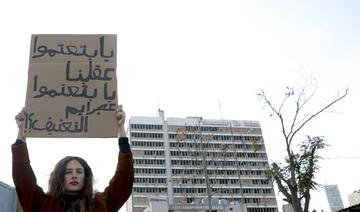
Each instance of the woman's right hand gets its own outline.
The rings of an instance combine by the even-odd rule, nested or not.
[[[15,117],[16,122],[18,126],[18,134],[17,139],[21,140],[25,142],[26,138],[25,133],[24,135],[23,130],[26,114],[24,107]]]

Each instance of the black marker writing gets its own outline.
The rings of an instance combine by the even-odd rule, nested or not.
[[[113,91],[110,97],[108,94],[108,83],[104,83],[104,99],[108,100],[112,100],[116,98],[116,91]]]
[[[78,108],[79,107],[70,106],[66,106],[65,111],[65,118],[68,118],[70,114],[71,115],[76,115],[80,116],[84,115],[88,116],[94,114],[95,112],[98,116],[103,111],[115,111],[116,107],[116,103],[114,103],[110,101],[107,102],[109,103],[105,103],[92,108],[90,105],[90,100],[86,105],[82,105]]]
[[[82,86],[70,86],[72,85],[61,84],[61,88],[60,90],[50,89],[46,86],[44,85],[40,86],[38,90],[33,90],[39,92],[32,97],[34,98],[40,98],[45,96],[54,97],[60,96],[69,97],[78,97],[93,98],[97,97],[97,88],[93,89],[92,93],[91,94],[88,90],[88,86],[86,83],[82,83]],[[34,88],[37,88],[37,79],[35,75],[34,80]]]
[[[50,135],[54,132],[59,132],[80,133],[86,133],[88,130],[88,117],[86,116],[81,116],[79,121],[65,121],[61,119],[60,118],[57,122],[56,120],[52,120],[52,117],[48,117],[48,120],[44,123],[40,124],[38,119],[33,119],[34,113],[29,113],[31,114],[26,114],[25,125],[25,130],[30,132],[33,131],[44,131],[48,133],[48,135]]]
[[[90,58],[88,69],[86,75],[81,72],[84,72],[80,69],[76,71],[72,70],[71,67],[71,61],[67,61],[66,66],[66,80],[69,81],[80,81],[87,82],[91,80],[109,81],[113,78],[109,76],[110,71],[111,72],[115,72],[114,68],[106,68],[103,70],[100,65],[97,65],[93,66],[93,63]],[[72,74],[70,74],[75,72],[77,72],[77,76],[72,76]]]
[[[35,36],[34,40],[33,53],[32,59],[33,58],[38,58],[47,55],[51,57],[53,57],[58,54],[62,55],[83,56],[90,58],[92,58],[97,57],[98,53],[98,49],[93,50],[92,53],[88,53],[87,46],[84,44],[79,45],[79,47],[72,45],[57,44],[58,49],[53,49],[49,48],[45,45],[39,45],[38,47],[38,36]],[[99,41],[100,57],[103,58],[112,58],[114,55],[114,50],[109,51],[109,53],[105,53],[107,52],[105,48],[105,40],[104,36],[99,37]]]

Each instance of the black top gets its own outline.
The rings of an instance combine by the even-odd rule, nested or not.
[[[128,140],[128,138],[126,137],[119,137],[118,142],[119,148],[121,153],[130,153],[131,151],[130,146]]]

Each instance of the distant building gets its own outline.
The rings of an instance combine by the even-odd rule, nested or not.
[[[324,186],[326,194],[330,208],[331,212],[335,212],[340,210],[344,208],[344,207],[340,194],[339,190],[337,185],[326,185]]]
[[[163,111],[159,111],[159,117],[131,117],[128,132],[134,158],[135,178],[133,192],[127,203],[127,212],[158,212],[150,209],[166,204],[168,211],[176,212],[189,211],[209,211],[209,201],[207,191],[211,192],[211,203],[213,211],[222,212],[228,211],[237,212],[278,212],[277,205],[272,183],[266,177],[266,172],[269,168],[267,156],[259,122],[255,121],[223,120],[203,119],[199,117],[177,118],[169,118],[165,119]]]
[[[20,205],[17,200],[17,198],[15,188],[12,187],[0,181],[0,211],[3,212],[22,212],[22,209]]]
[[[357,205],[355,204],[360,204],[360,190],[356,190],[358,191],[355,191],[352,193],[348,195],[348,198],[350,206]]]

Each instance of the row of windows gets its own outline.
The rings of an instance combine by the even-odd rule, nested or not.
[[[135,168],[135,173],[138,174],[155,174],[164,175],[166,173],[165,170],[166,169],[151,169],[139,168]]]
[[[272,193],[272,189],[268,189],[250,188],[242,188],[244,189],[238,188],[211,188],[211,192],[217,194],[241,194],[241,192],[244,194],[270,194]],[[174,193],[204,193],[206,192],[206,188],[174,188]]]
[[[236,158],[234,157],[241,158],[245,158],[243,157],[252,158],[267,158],[266,153],[260,153],[240,152],[206,152],[206,156],[208,157],[221,158]],[[203,153],[199,151],[172,151],[170,152],[171,156],[182,156],[198,157],[202,156]]]
[[[261,137],[257,136],[249,136],[229,135],[203,135],[203,140],[208,141],[212,140],[219,141],[247,141],[258,142],[262,141]],[[200,135],[196,134],[176,134],[170,133],[169,136],[170,139],[173,139],[178,141],[182,141],[186,139],[189,140],[200,140]],[[131,135],[132,137],[141,138],[163,138],[163,134],[161,133],[154,133],[136,132],[132,132]]]
[[[208,179],[210,180],[210,184],[225,184],[223,185],[235,184],[235,185],[239,184],[239,180],[237,179]],[[196,178],[198,179],[183,179],[181,180],[181,184],[185,185],[187,184],[194,185],[201,184],[205,184],[205,179],[201,178]]]
[[[259,161],[224,161],[208,160],[210,161],[206,161],[206,164],[209,166],[220,167],[226,167],[224,166],[233,167],[239,166],[242,167],[268,167],[268,166],[267,162]],[[203,166],[203,161],[200,160],[202,158],[199,158],[199,160],[177,160],[171,160],[171,164],[174,165],[189,166],[193,167],[194,166]]]
[[[132,146],[137,147],[135,146],[144,147],[163,147],[164,145],[164,143],[162,142],[146,141],[133,141],[131,142]]]
[[[247,208],[247,212],[276,212],[279,211],[275,208]]]
[[[165,193],[167,192],[167,188],[163,188],[147,187],[146,188],[142,187],[135,187],[133,188],[134,192],[141,193]]]
[[[217,176],[222,175],[232,176],[244,175],[248,175],[252,176],[257,175],[257,176],[261,175],[265,175],[265,171],[263,170],[207,170],[207,174],[209,175],[213,175]],[[202,169],[172,169],[172,174],[175,175],[202,175],[204,174],[204,170]]]
[[[132,132],[131,135],[131,137],[136,138],[152,138],[161,139],[163,138],[163,134],[161,133],[148,133],[136,132]]]
[[[155,130],[162,130],[162,125],[157,125],[141,124],[131,124],[131,128],[134,129],[140,129]]]
[[[201,128],[200,128],[202,132],[219,132],[224,134],[225,133],[243,133],[241,134],[248,133],[252,133],[261,134],[261,129],[259,128],[257,123],[253,126],[256,128],[248,127],[231,127],[233,128],[225,127],[221,127],[205,126],[201,126]],[[173,131],[182,132],[186,131],[189,132],[199,132],[199,126],[169,126],[169,129]]]
[[[244,190],[243,188],[243,193],[250,194],[270,194],[272,193],[272,189],[268,188],[260,188],[262,189],[256,188],[245,188]]]
[[[263,150],[265,149],[263,144],[255,144],[257,143],[251,144],[233,144],[235,145],[230,144],[212,143],[206,143],[200,144],[202,143],[188,142],[180,142],[176,141],[178,142],[170,142],[170,147],[175,148],[179,148],[196,149],[200,149],[200,147],[206,148],[209,149],[220,149],[224,150],[231,149],[242,149],[255,151],[256,150]]]
[[[166,183],[166,178],[141,178],[135,177],[134,182],[137,183],[147,183],[158,184],[162,184]]]
[[[174,184],[191,185],[198,185],[205,184],[205,179],[201,177],[203,176],[197,176],[201,178],[193,178],[189,179],[181,178],[174,178],[173,181]],[[209,179],[211,184],[233,185],[240,185],[239,181],[241,181],[236,177],[237,178],[229,179],[220,178],[215,179],[213,178]],[[134,181],[141,183],[166,183],[165,178],[157,177],[159,178],[139,177],[134,178],[137,179]],[[269,180],[259,179],[249,179],[245,180],[240,180],[247,185],[251,185],[251,183],[254,185],[260,185],[258,184],[265,185],[270,185],[270,184]]]
[[[233,197],[235,198],[223,198],[221,199],[225,199],[229,202],[237,202],[242,203],[240,202],[247,203],[263,203],[267,202],[272,204],[276,204],[276,200],[273,198],[237,198]],[[274,208],[270,208],[268,209],[272,209]],[[258,209],[260,209],[259,207]]]
[[[267,206],[269,203],[276,206],[276,202],[274,198],[261,198],[263,199],[257,198],[227,198],[221,197],[221,199],[219,199],[219,204],[221,204],[222,200],[224,200],[228,202],[234,202],[253,203],[265,203]],[[249,209],[252,209],[251,212],[277,212],[277,208],[272,208],[266,207],[268,208],[263,208],[259,207],[253,208],[248,207],[248,208],[247,212],[249,212]],[[207,204],[203,201],[205,200],[202,198],[187,197],[186,199],[186,203]],[[233,208],[230,208],[230,212],[232,209]],[[215,199],[214,197],[213,202]]]
[[[164,156],[164,151],[156,150],[144,150],[144,155],[149,156]]]
[[[223,175],[232,176],[237,175],[235,176],[242,175],[248,175],[252,176],[257,175],[257,176],[261,175],[265,175],[265,171],[263,170],[207,170],[208,175]],[[175,175],[203,175],[204,173],[203,169],[172,169],[172,174]],[[140,174],[166,174],[165,169],[157,169],[135,168],[135,173]]]
[[[202,135],[202,137],[198,134],[192,134],[180,133],[182,134],[176,133],[169,133],[169,138],[172,139],[179,141],[190,140],[200,140],[200,137],[204,141],[216,140],[217,141],[252,141],[257,142],[261,141],[261,137],[257,136],[250,136],[230,135]]]
[[[262,144],[231,144],[211,143],[203,143],[203,144],[191,142],[170,142],[170,147],[173,148],[177,148],[196,149],[200,149],[200,147],[206,148],[209,149],[220,149],[226,151],[224,150],[235,149],[239,149],[250,150],[255,151],[264,150],[264,145]],[[161,147],[165,146],[163,141],[136,141],[132,140],[131,142],[132,146],[147,147]]]
[[[210,184],[231,185],[238,185],[240,184],[239,179],[225,179],[221,178],[223,179],[210,179]],[[177,180],[178,185],[179,184],[188,185],[192,185],[205,184],[205,179],[203,178],[194,178],[190,179],[181,179]],[[257,179],[253,179],[252,182],[255,185],[261,184],[262,185],[270,185],[270,184],[269,180]],[[176,181],[176,180],[174,180],[174,184]]]
[[[240,202],[247,203],[254,203],[271,202],[276,202],[275,199],[271,198],[260,198],[262,199],[258,198],[222,198],[225,199],[229,202],[237,202],[242,203]]]
[[[197,193],[201,194],[206,192],[206,188],[173,188],[174,193],[185,193],[189,194],[192,193],[192,194]]]
[[[270,181],[266,179],[267,180],[261,179],[253,179],[252,182],[254,184],[269,185],[270,183]]]
[[[218,131],[218,129],[220,128],[216,127],[203,126],[200,128],[202,132],[203,131],[209,131],[213,132]],[[186,126],[185,129],[186,131],[195,132],[199,131],[199,127],[200,126]]]
[[[165,164],[165,160],[157,159],[134,159],[134,163],[138,165],[163,165]]]
[[[254,133],[255,131],[257,134],[260,129],[256,128],[233,128],[233,130],[232,130],[228,128],[222,128],[206,126],[202,126],[200,129],[201,129],[201,132],[216,132],[227,133],[231,133],[231,131],[239,133],[243,133],[247,132],[248,133],[250,132]],[[154,130],[162,130],[163,128],[163,126],[162,125],[142,124],[131,124],[131,129],[135,129]],[[194,133],[199,132],[199,128],[198,126],[186,126],[185,129],[185,131]],[[175,128],[169,127],[169,129],[175,130],[178,132],[184,131],[184,128]]]
[[[218,127],[201,127],[201,131],[209,131],[213,132],[218,131]]]

